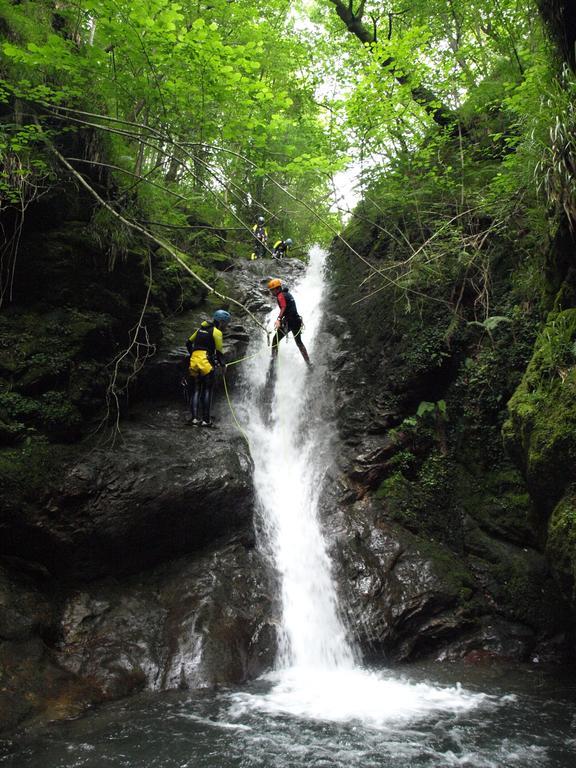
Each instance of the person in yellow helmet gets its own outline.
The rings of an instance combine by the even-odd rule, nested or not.
[[[188,372],[190,387],[190,407],[191,417],[188,423],[193,426],[212,427],[211,408],[215,368],[218,363],[225,372],[226,368],[223,355],[223,331],[231,317],[230,312],[220,309],[214,312],[212,322],[203,321],[199,328],[191,335],[186,343],[190,356]]]
[[[263,258],[266,254],[266,246],[268,239],[267,231],[264,225],[265,221],[263,217],[259,216],[255,225],[253,226],[252,231],[255,242],[254,246],[254,250],[251,255],[251,260],[254,260],[258,258]]]
[[[287,287],[283,285],[281,279],[273,278],[268,283],[268,288],[276,298],[280,311],[274,326],[275,330],[274,340],[272,346],[272,355],[274,360],[277,355],[279,342],[291,331],[299,350],[309,368],[313,367],[312,366],[307,350],[302,340],[302,318],[298,313],[295,300]]]

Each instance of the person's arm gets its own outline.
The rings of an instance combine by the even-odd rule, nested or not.
[[[217,328],[213,328],[213,337],[215,345],[215,352],[216,358],[220,366],[224,369],[226,368],[225,360],[223,353],[223,337],[222,332]]]
[[[189,338],[186,342],[186,347],[189,353],[191,354],[193,350],[193,344],[197,334],[196,330]]]
[[[277,330],[280,326],[283,318],[286,311],[287,305],[286,299],[283,293],[281,292],[277,294],[277,299],[280,310],[278,317],[275,323],[275,329]]]

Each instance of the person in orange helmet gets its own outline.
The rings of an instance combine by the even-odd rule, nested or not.
[[[274,326],[275,332],[274,340],[272,346],[272,357],[276,358],[278,351],[278,343],[291,331],[299,350],[309,368],[313,367],[312,366],[307,350],[301,338],[302,324],[302,318],[298,313],[295,300],[287,287],[283,286],[281,279],[273,278],[268,283],[268,288],[276,298],[280,311]]]

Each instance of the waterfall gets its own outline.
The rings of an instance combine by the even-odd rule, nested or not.
[[[324,477],[331,461],[330,440],[331,424],[324,424],[320,418],[324,403],[315,402],[313,394],[321,383],[322,365],[310,372],[291,337],[281,341],[273,386],[266,385],[270,354],[265,338],[253,352],[255,361],[245,374],[246,396],[241,410],[254,464],[254,483],[263,534],[260,544],[268,554],[279,579],[282,614],[277,668],[266,677],[274,686],[266,693],[240,692],[232,696],[231,716],[240,718],[250,711],[287,714],[307,719],[337,722],[360,722],[377,730],[424,717],[433,711],[465,712],[486,702],[486,697],[456,687],[442,688],[403,680],[386,670],[371,671],[360,666],[342,620],[329,556],[318,513]],[[314,363],[320,356],[315,341],[319,335],[323,312],[325,251],[312,247],[309,265],[303,277],[290,287],[305,324],[302,337]],[[278,311],[275,307],[267,319],[271,328]]]
[[[307,400],[311,376],[291,336],[280,343],[272,398],[265,414],[258,405],[262,392],[270,353],[263,339],[261,349],[263,362],[253,367],[249,383],[252,396],[248,426],[248,431],[255,468],[254,483],[269,550],[281,582],[282,614],[281,645],[278,662],[280,667],[319,669],[351,668],[354,656],[338,611],[338,602],[328,554],[318,518],[318,507],[327,453],[322,430],[307,429]],[[309,266],[303,279],[290,286],[305,324],[302,337],[313,360],[317,350],[315,344],[322,320],[323,308],[325,252],[316,247],[311,250]],[[268,318],[271,326],[278,312],[276,307]]]

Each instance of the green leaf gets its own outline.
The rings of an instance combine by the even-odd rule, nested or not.
[[[421,419],[424,416],[429,413],[434,413],[436,409],[436,404],[432,402],[422,401],[419,405],[417,409],[416,416]]]

